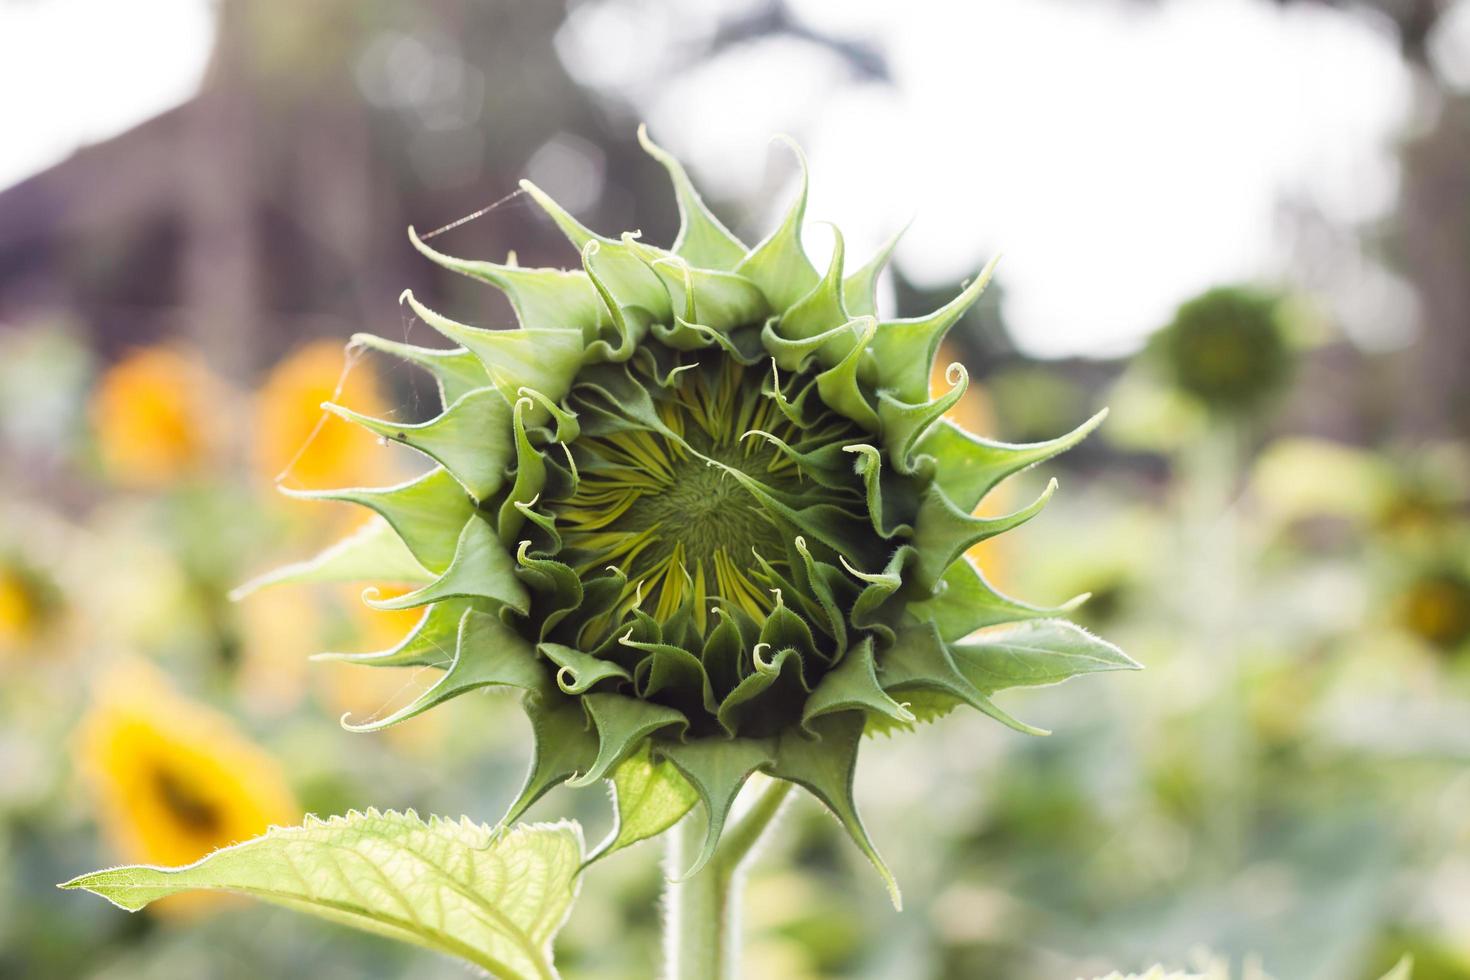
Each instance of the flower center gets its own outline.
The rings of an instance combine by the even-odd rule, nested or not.
[[[618,523],[625,536],[637,537],[642,532],[651,532],[647,558],[683,552],[682,562],[687,569],[705,569],[732,555],[755,551],[771,557],[782,550],[781,539],[771,519],[731,475],[703,460],[686,457],[674,461],[657,492],[641,491]],[[747,454],[732,453],[719,460],[754,475],[766,475],[773,453],[760,451]]]
[[[729,359],[686,365],[669,385],[645,384],[664,432],[630,418],[627,426],[600,426],[571,445],[578,472],[577,488],[564,499],[549,501],[570,564],[581,574],[615,566],[629,579],[621,614],[636,606],[663,622],[687,603],[698,628],[706,629],[711,604],[737,608],[761,623],[773,608],[775,584],[761,562],[782,573],[789,568],[792,530],[730,471],[739,471],[773,492],[810,499],[832,496],[834,503],[850,503],[849,494],[804,480],[796,461],[754,430],[775,437],[795,449],[816,439],[828,442],[861,438],[860,431],[836,415],[814,429],[800,426],[782,412],[771,392],[771,371],[746,368]],[[855,476],[853,493],[861,491]]]
[[[153,774],[154,787],[165,808],[178,823],[192,833],[210,835],[218,833],[221,828],[220,815],[212,804],[204,799],[183,780],[164,767],[158,767]]]

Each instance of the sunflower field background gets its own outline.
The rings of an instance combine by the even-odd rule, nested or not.
[[[980,4],[952,31],[940,6],[729,0],[696,9],[648,0],[528,4],[179,1],[141,18],[137,57],[200,49],[183,95],[101,135],[82,126],[58,158],[0,173],[0,978],[450,977],[464,970],[431,955],[228,897],[179,895],[134,915],[53,887],[88,869],[124,863],[182,864],[277,825],[368,806],[496,819],[527,766],[527,721],[509,698],[475,694],[379,734],[341,726],[387,716],[433,681],[423,668],[367,671],[319,654],[389,648],[418,613],[372,610],[338,585],[230,595],[244,581],[351,533],[361,515],[282,495],[282,489],[385,485],[420,472],[414,456],[321,409],[324,400],[412,424],[436,411],[428,378],[345,345],[356,330],[433,347],[434,334],[395,301],[405,286],[495,324],[511,309],[415,256],[404,228],[440,228],[455,253],[565,266],[576,258],[514,186],[528,174],[592,227],[669,241],[678,219],[661,171],[637,146],[639,121],[686,160],[732,228],[766,227],[797,176],[765,137],[789,131],[839,190],[810,206],[871,248],[918,216],[879,297],[900,316],[933,310],[981,266],[926,227],[958,224],[970,247],[1007,251],[990,290],[945,341],[973,381],[953,413],[967,428],[1016,443],[1054,438],[1106,405],[1112,415],[1089,441],[986,501],[1000,515],[1031,501],[1053,474],[1065,490],[1026,528],[977,546],[971,556],[1002,590],[1050,605],[1090,593],[1073,615],[1147,667],[1107,683],[1013,692],[1004,702],[1055,735],[1030,739],[968,715],[866,746],[856,794],[908,901],[898,915],[856,851],[810,799],[794,805],[751,875],[745,909],[749,977],[1070,979],[1165,965],[1291,980],[1375,980],[1409,952],[1419,980],[1470,976],[1470,3],[1126,0]],[[656,975],[661,868],[648,844],[598,864],[556,945],[566,977],[635,980]],[[99,3],[0,0],[0,37],[95,29]],[[603,800],[557,788],[530,810],[531,819],[577,818],[597,840],[610,822]],[[1013,89],[971,86],[965,53],[1018,79]],[[988,184],[1034,170],[1020,212]],[[1225,65],[1250,75],[1215,92],[1196,79]],[[1254,165],[1282,179],[1247,198]]]

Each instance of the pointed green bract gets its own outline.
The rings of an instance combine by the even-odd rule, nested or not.
[[[454,598],[481,598],[502,604],[511,609],[523,612],[529,607],[529,594],[516,574],[513,560],[502,548],[487,521],[474,516],[464,525],[451,560],[439,578],[417,590],[389,599],[366,598],[367,604],[382,610],[406,609]]]
[[[916,452],[931,456],[937,463],[936,482],[949,498],[962,509],[972,510],[986,494],[1005,478],[1053,457],[1080,442],[1103,421],[1107,414],[1106,408],[1068,434],[1046,442],[1018,445],[989,441],[967,432],[951,422],[943,421],[931,428],[917,443]]]
[[[350,730],[362,732],[381,730],[420,714],[449,699],[472,690],[495,686],[509,687],[530,692],[544,692],[546,680],[529,644],[493,616],[469,610],[460,622],[454,655],[444,672],[410,704],[380,719],[356,724],[343,720],[343,725]]]
[[[390,524],[377,516],[352,535],[331,546],[312,558],[268,572],[231,591],[230,599],[238,601],[261,589],[272,585],[361,582],[423,583],[435,578],[417,559]]]
[[[947,305],[925,317],[887,322],[882,323],[872,342],[874,360],[883,387],[891,390],[906,402],[914,403],[928,400],[931,367],[942,339],[981,295],[991,279],[998,259],[994,259],[969,286]]]
[[[987,694],[1013,687],[1050,685],[1084,673],[1124,669],[1138,669],[1139,665],[1113,645],[1094,636],[1072,623],[1056,620],[1033,620],[992,629],[972,639],[952,645],[950,649],[961,671],[977,689]]]
[[[695,790],[704,807],[705,835],[701,850],[693,865],[683,871],[683,877],[689,877],[701,870],[714,854],[721,833],[740,789],[752,774],[771,765],[774,761],[773,748],[768,739],[703,739],[684,743],[658,743],[655,750],[673,765]]]
[[[557,682],[563,693],[577,695],[584,693],[602,681],[631,680],[631,676],[626,669],[613,662],[602,659],[574,648],[554,643],[544,643],[537,648],[546,658],[559,667],[556,676]]]
[[[995,518],[972,517],[955,506],[937,485],[932,485],[920,504],[915,523],[915,544],[919,552],[918,581],[930,590],[941,580],[944,572],[960,559],[972,546],[1027,522],[1039,513],[1056,489],[1057,484],[1054,478],[1035,502],[1011,514]]]
[[[845,278],[843,285],[844,304],[853,316],[877,316],[877,280],[887,264],[903,233],[902,230],[895,234],[861,267]]]
[[[667,292],[662,286],[656,274],[648,268],[638,249],[628,243],[598,235],[583,226],[543,191],[531,182],[523,179],[521,186],[552,219],[573,245],[583,252],[589,243],[596,243],[599,273],[614,301],[609,306],[610,315],[617,307],[641,307],[666,319],[672,313]]]
[[[677,197],[682,227],[670,251],[694,265],[719,270],[732,270],[745,257],[747,249],[708,209],[679,161],[651,141],[644,126],[640,126],[638,132],[640,143],[648,153],[668,170]]]
[[[804,706],[802,723],[810,732],[816,719],[839,712],[857,711],[887,717],[900,724],[912,723],[916,716],[886,692],[877,678],[871,640],[865,640],[863,644],[850,653],[838,666],[825,675]]]
[[[597,742],[594,734],[588,729],[584,712],[578,704],[555,693],[529,695],[523,702],[532,727],[534,744],[530,768],[519,792],[502,819],[501,824],[508,824],[517,819],[546,792],[589,768],[596,758]]]
[[[453,477],[445,469],[437,468],[416,479],[386,489],[296,490],[282,488],[286,495],[303,499],[331,500],[358,504],[376,512],[387,521],[417,559],[429,570],[442,572],[452,562],[464,529],[474,510],[473,504]]]
[[[1046,608],[1029,605],[1002,595],[991,587],[982,574],[968,559],[963,558],[950,565],[942,577],[936,594],[930,598],[910,604],[906,611],[909,616],[935,624],[943,640],[951,643],[984,627],[1026,620],[1059,616],[1078,605],[1084,596],[1058,607]]]
[[[606,840],[595,850],[592,859],[597,859],[657,835],[670,828],[698,803],[699,795],[670,762],[653,759],[651,744],[644,742],[638,752],[618,765],[611,778],[616,825]]]
[[[435,377],[443,405],[447,407],[466,394],[489,384],[489,378],[482,364],[474,354],[464,348],[446,349],[425,348],[389,340],[372,334],[359,333],[352,336],[351,344],[393,355],[421,366]]]
[[[676,709],[620,694],[603,692],[590,694],[582,700],[597,733],[598,753],[590,769],[572,781],[573,785],[587,784],[601,778],[646,744],[650,736],[661,732],[678,737],[688,728],[688,720]]]
[[[808,790],[834,814],[850,836],[872,863],[884,881],[895,909],[902,910],[902,900],[897,882],[871,842],[858,814],[853,795],[853,786],[859,745],[864,729],[864,718],[860,712],[844,712],[824,718],[814,724],[815,737],[792,729],[785,732],[778,741],[772,775],[795,782]]]
[[[806,209],[808,175],[805,157],[793,142],[790,146],[797,155],[801,170],[800,189],[783,221],[771,235],[759,244],[740,262],[735,271],[754,282],[770,300],[773,307],[779,310],[789,309],[811,290],[819,280],[819,275],[804,251],[800,239]]]
[[[425,307],[407,290],[402,297],[420,318],[450,339],[462,345],[479,358],[492,382],[509,404],[518,399],[522,388],[533,388],[552,400],[558,400],[566,394],[582,362],[584,343],[580,330],[565,328],[524,328],[516,330],[487,330],[458,323]]]
[[[337,652],[325,652],[314,654],[312,660],[339,661],[376,666],[427,666],[445,668],[454,661],[458,648],[460,626],[466,612],[473,607],[473,600],[461,599],[444,601],[427,606],[413,630],[395,645],[385,650],[353,653]]]
[[[670,174],[682,224],[672,249],[592,231],[532,183],[522,188],[580,253],[580,268],[557,270],[458,259],[409,236],[430,261],[500,288],[517,312],[518,328],[491,330],[449,319],[404,294],[416,315],[459,347],[441,352],[364,337],[359,344],[417,363],[437,378],[446,402],[439,416],[412,426],[330,409],[439,464],[399,487],[307,492],[309,496],[357,503],[382,515],[374,531],[276,578],[408,583],[415,590],[390,598],[365,596],[378,609],[427,608],[411,636],[387,651],[330,656],[366,665],[436,667],[445,672],[405,708],[357,728],[394,725],[470,690],[504,688],[520,695],[536,742],[529,773],[505,820],[513,820],[554,785],[612,781],[619,824],[599,851],[611,852],[663,831],[695,807],[706,831],[690,872],[711,859],[740,788],[756,772],[800,785],[829,808],[898,895],[857,814],[852,791],[862,733],[906,728],[966,704],[1021,732],[1039,734],[994,703],[995,692],[1135,665],[1113,647],[1056,618],[1067,610],[1035,607],[997,593],[964,554],[975,544],[1035,517],[1053,491],[1006,517],[975,517],[976,506],[1001,480],[1077,444],[1102,416],[1050,442],[1011,446],[968,433],[948,418],[970,383],[963,366],[949,365],[940,391],[929,390],[939,344],[986,288],[993,262],[951,302],[926,317],[879,319],[875,285],[897,238],[852,272],[840,232],[824,270],[813,265],[801,246],[808,188],[804,158],[799,189],[775,231],[749,249],[708,210],[682,166],[640,132],[645,147]]]
[[[954,364],[945,376],[952,386],[949,391],[931,400],[912,404],[894,398],[886,392],[880,392],[878,400],[878,415],[888,457],[901,472],[910,473],[914,471],[913,451],[916,443],[947,412],[961,399],[968,387],[968,375],[962,365]]]
[[[215,852],[192,865],[178,868],[135,866],[114,868],[78,877],[60,887],[87,889],[132,912],[163,897],[195,889],[232,891],[463,959],[504,980],[550,980],[557,976],[550,947],[576,896],[583,849],[580,827],[568,822],[500,830],[469,821],[432,818],[426,823],[412,813],[368,811],[324,820],[309,816],[301,827],[272,829],[262,836]]]
[[[534,329],[563,329],[575,327],[589,333],[608,322],[608,312],[587,277],[582,272],[557,269],[530,269],[488,262],[457,259],[430,248],[410,227],[408,236],[415,248],[431,260],[444,267],[494,285],[507,295],[522,326]]]
[[[986,691],[976,686],[956,662],[952,649],[940,640],[937,630],[929,626],[900,630],[882,665],[880,682],[895,698],[911,700],[911,710],[923,720],[946,711],[959,704],[966,704],[990,716],[1005,725],[1025,734],[1044,735],[1050,733],[1019,721],[993,703]]]
[[[842,277],[844,256],[844,242],[840,233],[834,228],[834,247],[827,274],[808,293],[783,313],[780,323],[782,334],[794,338],[818,336],[829,330],[832,324],[844,324],[850,321],[844,302]],[[828,346],[820,348],[824,362],[830,366],[849,352],[838,343],[830,342]]]
[[[355,422],[385,439],[410,446],[437,462],[476,500],[486,500],[505,482],[505,469],[511,461],[512,451],[509,428],[511,409],[498,392],[486,387],[464,394],[435,419],[419,424],[407,425],[369,417],[332,403],[325,403],[323,408],[349,421]]]

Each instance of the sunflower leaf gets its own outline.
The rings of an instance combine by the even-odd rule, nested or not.
[[[233,891],[464,959],[504,980],[545,980],[556,977],[550,946],[576,895],[583,848],[580,828],[573,823],[521,826],[502,832],[463,818],[457,821],[431,817],[427,824],[412,813],[368,811],[324,820],[308,816],[302,827],[270,829],[265,835],[215,852],[195,864],[179,868],[128,866],[99,871],[73,879],[60,887],[86,889],[131,912],[174,893],[198,889]]]

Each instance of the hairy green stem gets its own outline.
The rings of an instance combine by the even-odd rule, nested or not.
[[[694,863],[703,843],[702,826],[685,819],[669,833],[665,930],[666,980],[734,980],[738,976],[739,946],[738,911],[742,866],[778,813],[793,785],[785,780],[771,780],[745,813],[725,834],[714,856],[697,874],[677,881]]]

